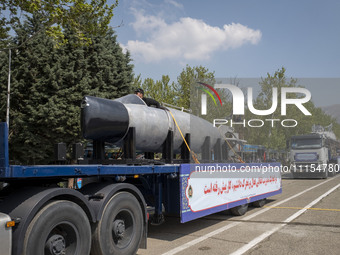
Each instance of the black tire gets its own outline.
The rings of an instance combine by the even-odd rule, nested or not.
[[[95,227],[92,238],[92,242],[91,255],[107,255],[111,254],[118,255],[126,255],[135,254],[137,251],[142,238],[143,230],[143,215],[141,207],[135,196],[127,192],[120,192],[115,194],[106,205],[100,220]]]
[[[245,204],[231,208],[230,210],[233,215],[237,216],[241,216],[245,214],[247,212],[248,208],[248,204],[249,203]]]
[[[91,235],[91,229],[89,221],[85,213],[80,206],[72,202],[63,200],[52,202],[41,209],[31,222],[26,232],[24,241],[23,254],[28,255],[56,255],[60,254],[71,255],[87,255],[90,253]]]
[[[263,207],[266,203],[266,198],[262,199],[256,201],[252,203],[254,207]]]

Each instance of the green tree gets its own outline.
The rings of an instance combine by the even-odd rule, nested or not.
[[[143,81],[140,75],[134,78],[134,88],[140,87],[144,89],[145,96],[153,98],[161,102],[163,102],[187,109],[191,109],[193,114],[204,118],[211,122],[215,118],[221,118],[221,116],[227,117],[226,116],[231,113],[231,102],[230,95],[223,90],[217,89],[223,103],[222,107],[219,101],[214,94],[213,97],[217,103],[209,99],[207,106],[209,114],[202,116],[201,113],[201,95],[204,93],[203,88],[207,88],[204,86],[199,84],[198,82],[203,82],[212,86],[215,84],[214,73],[209,71],[207,68],[200,66],[193,67],[187,66],[185,67],[177,78],[177,83],[174,82],[170,83],[170,79],[168,75],[163,75],[161,80],[155,80],[148,78]]]
[[[1,13],[0,16],[0,48],[6,47],[8,43],[9,31],[19,26],[22,18],[26,15],[39,15],[41,24],[40,30],[36,31],[36,33],[41,31],[45,32],[61,44],[67,42],[64,32],[65,27],[70,27],[76,32],[75,34],[79,42],[84,43],[91,43],[91,36],[99,35],[103,35],[107,32],[109,23],[113,15],[113,8],[118,4],[117,0],[114,4],[108,5],[106,0],[93,0],[89,1],[83,0],[23,0],[19,1],[15,0],[2,0],[0,4]]]
[[[276,71],[273,76],[268,73],[266,78],[262,78],[262,81],[259,83],[261,90],[258,96],[253,101],[254,108],[258,110],[266,110],[271,108],[273,100],[273,88],[277,88],[278,92],[278,104],[275,112],[269,115],[265,116],[258,116],[253,114],[248,110],[245,117],[246,120],[253,119],[260,119],[267,124],[260,128],[248,127],[247,131],[249,143],[264,145],[269,148],[275,149],[282,148],[285,144],[285,132],[287,132],[286,128],[281,127],[279,121],[289,117],[285,116],[281,116],[281,89],[284,87],[296,87],[296,80],[292,79],[288,79],[285,75],[286,70],[282,68],[283,69]],[[273,122],[275,127],[276,128],[272,128],[270,122],[264,120],[269,119],[280,120]],[[290,116],[292,112],[288,110]],[[295,109],[289,109],[294,111],[295,113]]]
[[[188,109],[193,108],[198,109],[196,105],[194,107],[189,103],[199,103],[198,99],[197,88],[197,82],[203,82],[209,84],[215,84],[214,73],[209,71],[206,67],[200,66],[191,67],[187,65],[185,69],[181,72],[177,79],[177,83],[175,87],[175,90],[178,96],[177,105],[184,108]]]
[[[175,84],[174,83],[174,82],[170,83],[170,79],[168,75],[163,75],[161,80],[158,80],[154,81],[153,79],[149,78],[145,79],[143,83],[141,86],[145,92],[145,96],[153,98],[161,103],[165,103],[175,105],[176,103],[176,93],[174,89]]]
[[[106,98],[115,98],[130,93],[133,67],[130,63],[129,53],[124,54],[116,39],[114,32],[110,29],[104,37],[93,37],[93,43],[88,46],[79,47],[72,43],[64,45],[58,49],[53,46],[53,40],[44,33],[39,34],[22,47],[13,52],[12,67],[12,84],[10,138],[10,158],[25,163],[47,163],[53,158],[53,144],[62,141],[68,144],[81,140],[80,133],[80,106],[83,96],[90,95]],[[33,34],[40,30],[42,25],[39,18],[32,16],[21,28],[16,30],[17,34],[14,43],[19,45]],[[64,32],[67,39],[71,42],[78,40],[77,35],[72,29],[67,27]],[[7,76],[0,76],[1,91],[5,91],[5,83],[7,86]],[[5,110],[1,110],[0,120],[4,120]],[[4,58],[2,62],[7,62],[6,55],[2,54]],[[2,68],[0,73],[7,73]],[[5,99],[3,93],[1,101]],[[6,64],[1,66],[6,69]]]
[[[266,116],[259,116],[252,114],[248,109],[246,112],[245,119],[261,119],[266,124],[263,126],[258,128],[254,127],[247,127],[246,130],[248,143],[263,145],[271,149],[284,149],[286,146],[286,141],[289,140],[292,135],[296,135],[310,133],[314,124],[319,124],[326,127],[332,123],[337,130],[338,125],[334,119],[324,113],[320,108],[316,107],[312,101],[307,102],[304,105],[312,115],[308,116],[304,115],[295,105],[287,105],[286,115],[281,117],[281,89],[284,87],[300,87],[297,79],[290,79],[286,77],[285,68],[281,68],[272,75],[268,73],[266,78],[263,78],[259,84],[261,88],[261,90],[258,96],[254,101],[254,108],[260,110],[268,110],[272,105],[273,93],[272,95],[273,88],[278,88],[278,105],[275,112]],[[280,122],[285,119],[295,119],[299,124],[295,127],[283,127]],[[296,98],[302,96],[297,93],[287,94],[292,98]],[[274,127],[271,127],[271,122],[265,120],[271,119],[275,120],[273,123]],[[295,123],[290,122],[290,125]]]

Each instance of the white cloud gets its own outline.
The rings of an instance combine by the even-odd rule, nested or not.
[[[146,16],[143,11],[138,11],[134,9],[133,8],[133,13],[135,17],[136,21],[132,24],[132,26],[139,36],[140,35],[147,33],[145,32],[150,33],[151,31],[151,34],[156,33],[156,31],[166,27],[167,25],[164,20],[159,17],[155,16]]]
[[[260,41],[262,35],[260,30],[255,30],[238,23],[234,23],[222,26],[223,28],[208,25],[204,21],[187,17],[183,18],[176,22],[169,24],[161,17],[144,15],[144,11],[138,11],[134,10],[134,14],[136,19],[132,25],[137,34],[146,38],[145,40],[130,40],[123,47],[127,48],[131,53],[133,58],[145,62],[156,62],[165,59],[192,60],[205,60],[210,58],[213,53],[239,47],[247,43],[256,44]]]
[[[173,0],[165,0],[165,3],[167,3],[174,6],[175,7],[179,9],[183,9],[185,7],[180,3],[179,3]]]

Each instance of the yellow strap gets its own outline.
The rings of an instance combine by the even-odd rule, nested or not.
[[[189,151],[192,156],[192,157],[196,164],[200,164],[200,163],[197,158],[196,154],[192,151],[191,150],[181,130],[174,116],[170,110],[169,111],[170,113],[176,125],[176,126],[180,133],[182,138],[186,145]]]

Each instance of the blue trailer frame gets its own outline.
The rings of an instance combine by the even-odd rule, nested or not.
[[[181,217],[181,222],[185,222],[214,213],[259,200],[278,194],[282,192],[280,179],[280,188],[276,190],[257,195],[247,199],[242,199],[204,210],[196,213],[191,212],[187,204],[188,199],[185,195],[188,179],[191,173],[195,172],[194,168],[196,164],[175,164],[153,165],[102,165],[98,164],[92,165],[35,165],[31,166],[19,165],[9,165],[8,136],[8,131],[6,123],[0,123],[0,180],[4,182],[9,181],[18,181],[36,179],[71,178],[104,177],[129,176],[133,178],[138,178],[153,190],[155,196],[157,196],[155,207],[156,213],[162,214],[162,205],[165,199],[166,206],[169,212],[173,213],[177,212]],[[274,163],[268,164],[263,163],[259,164],[248,164],[246,165],[252,167],[261,166],[270,166],[280,168],[280,163]],[[225,166],[232,166],[238,169],[245,164],[234,164],[221,164]],[[171,196],[167,195],[168,200],[163,198],[164,194],[172,194]],[[177,178],[179,181],[172,181]],[[212,165],[210,164],[201,164],[204,165]]]
[[[110,197],[114,196],[115,192],[127,191],[136,196],[142,208],[144,220],[143,238],[138,247],[146,248],[147,226],[148,217],[147,205],[153,206],[154,210],[153,222],[158,224],[164,221],[163,207],[166,213],[178,215],[182,223],[189,221],[211,214],[259,201],[282,192],[280,174],[266,175],[266,179],[275,180],[275,187],[267,191],[266,187],[261,191],[253,192],[246,184],[245,189],[249,188],[248,193],[232,200],[228,200],[228,196],[225,192],[223,201],[197,210],[191,206],[193,187],[196,195],[198,189],[204,189],[191,182],[202,177],[196,175],[195,167],[211,165],[212,164],[175,164],[153,165],[103,165],[99,164],[83,165],[9,165],[8,130],[6,123],[0,123],[0,182],[28,184],[32,181],[39,182],[72,178],[81,178],[94,177],[112,179],[110,184],[84,187],[80,191],[67,189],[60,191],[55,189],[40,188],[32,193],[36,198],[32,199],[26,194],[14,196],[14,199],[18,199],[17,203],[19,209],[14,209],[13,215],[22,213],[21,222],[22,230],[14,232],[13,240],[14,254],[21,254],[21,246],[28,225],[38,212],[49,200],[58,197],[70,197],[73,202],[77,201],[87,213],[91,224],[97,224]],[[202,174],[203,178],[219,178],[213,180],[215,185],[222,180],[229,183],[235,188],[243,189],[242,184],[232,184],[232,180],[240,182],[237,178],[243,175],[240,171],[236,177],[232,172],[225,171],[208,175]],[[221,164],[217,167],[228,167],[232,166],[239,170],[242,166],[257,167],[257,164]],[[243,178],[254,180],[252,186],[256,185],[256,178],[267,185],[258,174],[252,175],[247,175]],[[35,205],[34,209],[24,207],[26,200]],[[280,169],[280,164],[275,163],[270,166]],[[210,198],[206,196],[208,201],[214,195],[211,190]],[[262,168],[271,164],[261,164]],[[8,214],[10,209],[3,211]],[[97,200],[104,200],[98,204]],[[0,212],[4,209],[0,206]]]

